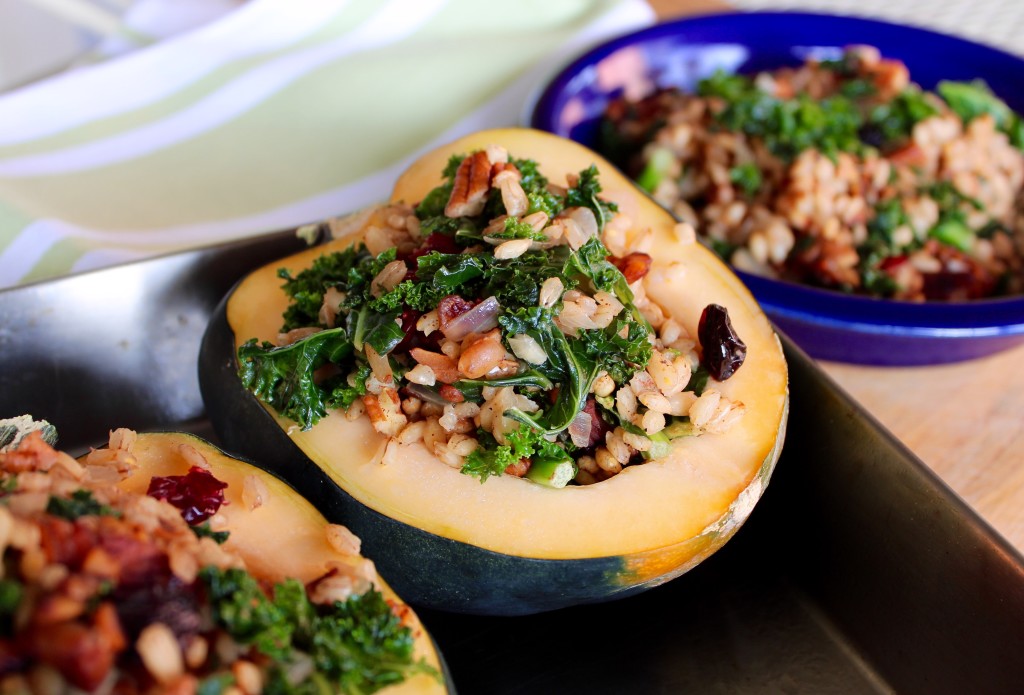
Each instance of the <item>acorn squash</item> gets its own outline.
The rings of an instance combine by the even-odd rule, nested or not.
[[[413,603],[453,611],[486,614],[524,614],[625,596],[661,584],[691,569],[724,544],[744,522],[767,485],[782,446],[788,410],[787,369],[776,334],[748,291],[723,263],[701,245],[678,238],[675,220],[596,154],[575,143],[539,131],[510,129],[476,133],[424,155],[398,179],[391,201],[421,202],[439,183],[450,158],[499,144],[514,156],[536,160],[541,172],[555,183],[596,163],[605,200],[613,201],[637,228],[650,228],[652,265],[643,281],[648,295],[691,336],[697,336],[703,309],[711,303],[724,306],[747,351],[742,369],[715,386],[723,396],[744,404],[746,414],[726,432],[674,439],[667,456],[628,466],[606,481],[557,489],[505,474],[481,480],[444,464],[421,444],[400,444],[378,433],[365,416],[352,420],[333,410],[306,431],[259,402],[239,380],[238,349],[250,339],[274,341],[289,301],[280,284],[279,267],[294,275],[324,253],[345,248],[365,237],[369,222],[352,234],[260,268],[242,280],[216,311],[205,336],[200,359],[200,383],[211,421],[228,448],[253,457],[291,483],[331,519],[352,528],[398,592]]]
[[[119,485],[127,491],[145,493],[153,477],[186,475],[192,463],[181,454],[180,446],[186,445],[198,451],[205,459],[214,477],[227,485],[223,492],[225,504],[217,512],[222,518],[216,529],[229,533],[223,547],[242,557],[251,573],[267,584],[274,584],[292,578],[308,583],[322,577],[327,570],[328,561],[338,559],[338,553],[328,541],[326,530],[328,522],[309,502],[283,481],[252,464],[230,456],[204,439],[186,433],[140,433],[132,449],[140,468]],[[379,575],[375,581],[388,603],[402,607],[403,623],[414,635],[413,661],[422,660],[439,674],[443,672],[442,662],[431,638],[415,615]],[[390,695],[405,695],[453,692],[432,675],[420,672],[407,681],[378,691]],[[246,477],[257,475],[265,489],[258,508],[250,509],[243,497]]]
[[[0,648],[5,663],[0,683],[4,692],[116,691],[121,692],[222,692],[234,683],[240,692],[281,692],[313,687],[319,692],[446,693],[440,658],[417,617],[377,576],[372,562],[360,556],[358,540],[343,528],[332,526],[291,487],[264,471],[227,455],[203,439],[181,433],[136,434],[129,430],[114,430],[107,448],[92,450],[77,461],[52,447],[54,428],[25,416],[0,422],[9,439],[0,449],[0,479],[3,489],[0,513],[6,571],[0,582]]]

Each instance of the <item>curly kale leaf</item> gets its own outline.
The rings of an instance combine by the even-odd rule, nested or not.
[[[357,308],[373,301],[372,288],[372,281],[387,265],[397,259],[397,248],[391,248],[384,251],[375,257],[368,252],[360,257],[350,270],[345,287],[346,295],[344,307]]]
[[[544,461],[573,461],[563,446],[545,439],[541,431],[522,425],[518,428],[504,435],[509,444],[502,445],[488,432],[479,429],[477,435],[479,446],[467,458],[461,470],[462,474],[478,476],[483,483],[488,477],[501,475],[507,467],[524,458],[532,461],[534,465]]]
[[[403,339],[405,335],[400,322],[401,308],[379,313],[370,305],[363,305],[360,309],[352,311],[347,315],[346,326],[352,344],[356,350],[363,351],[368,344],[380,355],[385,355],[391,352]]]
[[[619,319],[611,324],[608,328],[580,331],[578,337],[581,352],[598,364],[599,368],[605,370],[619,384],[627,383],[635,372],[645,368],[651,358],[653,349],[648,339],[649,333],[647,327],[634,321]],[[619,334],[625,331],[625,336]]]
[[[552,390],[555,384],[540,370],[531,368],[513,376],[489,379],[460,379],[453,384],[463,395],[466,400],[477,402],[482,402],[482,388],[487,387],[497,387],[516,386],[540,389],[546,391]]]
[[[25,593],[25,586],[16,579],[6,577],[0,579],[0,636],[10,638],[14,636],[14,619],[19,607],[22,603]]]
[[[547,236],[540,231],[536,231],[530,224],[520,221],[514,217],[506,217],[503,231],[488,235],[489,238],[506,240],[523,239],[528,239],[542,242],[547,240]]]
[[[440,675],[425,662],[413,660],[414,640],[410,629],[403,625],[381,593],[374,589],[361,595],[355,596],[342,603],[337,601],[327,613],[317,617],[310,635],[299,643],[308,649],[319,672],[344,693],[372,693],[421,673],[429,674],[440,680]]]
[[[936,90],[956,114],[966,123],[982,115],[991,115],[998,129],[1007,134],[1014,145],[1019,148],[1024,145],[1021,141],[1023,126],[1019,115],[1015,112],[1001,99],[995,95],[983,80],[978,79],[971,82],[942,81],[937,86]]]
[[[728,102],[736,101],[746,96],[755,89],[752,79],[744,75],[728,73],[718,68],[711,76],[700,81],[697,86],[697,95],[705,97],[717,97]]]
[[[215,623],[243,645],[250,646],[272,662],[265,693],[302,693],[317,692],[372,693],[419,673],[438,674],[425,663],[413,661],[414,638],[411,632],[401,621],[381,594],[374,590],[325,607],[314,606],[308,599],[304,586],[298,580],[290,579],[275,585],[272,598],[267,596],[253,577],[244,570],[208,567],[200,570],[199,579],[206,590]],[[314,672],[297,684],[286,677],[287,666],[301,653],[311,658],[315,666]]]
[[[209,537],[218,544],[222,544],[226,542],[230,536],[230,531],[214,531],[211,526],[210,522],[206,521],[198,525],[193,525],[189,527],[197,538]]]
[[[881,296],[891,296],[898,288],[894,279],[881,268],[880,264],[891,256],[900,254],[904,251],[896,244],[893,236],[896,229],[910,222],[899,198],[894,198],[876,204],[874,216],[868,221],[867,228],[868,233],[867,238],[857,249],[860,257],[861,278],[864,288],[874,294]]]
[[[108,506],[101,503],[95,499],[91,491],[84,489],[80,489],[72,492],[69,497],[50,496],[45,510],[49,514],[73,521],[83,516],[119,516],[119,512]]]
[[[477,254],[449,254],[433,252],[419,257],[416,275],[419,283],[428,285],[443,296],[454,293],[476,280],[484,276],[489,266],[487,257]]]
[[[504,311],[497,320],[506,338],[521,334],[528,335],[540,344],[547,354],[547,360],[536,368],[553,382],[559,382],[566,377],[566,369],[560,352],[554,349],[554,344],[551,336],[553,331],[559,331],[553,321],[554,309],[532,305]]]
[[[200,570],[199,579],[206,589],[214,622],[228,632],[235,640],[245,645],[252,645],[263,654],[272,659],[286,661],[292,654],[291,642],[295,626],[285,619],[283,611],[266,596],[256,580],[247,571],[237,568],[221,570],[211,566]]]
[[[613,213],[618,211],[618,206],[614,203],[602,199],[598,196],[602,189],[598,180],[598,169],[594,164],[580,172],[578,182],[566,191],[565,207],[585,207],[591,209],[597,221],[599,230],[603,229],[605,225],[611,218]]]
[[[633,297],[624,276],[607,258],[608,252],[597,238],[592,238],[567,258],[561,276],[572,279],[581,276],[589,281],[594,289],[611,293],[631,309],[605,330],[581,331],[569,338],[554,324],[552,310],[532,305],[506,311],[498,319],[506,338],[518,334],[530,335],[544,350],[548,359],[536,368],[560,385],[556,401],[541,414],[528,414],[515,409],[509,410],[505,415],[550,435],[563,431],[584,407],[591,385],[599,372],[606,369],[618,383],[626,383],[636,370],[645,367],[651,356],[652,349],[648,339],[653,329],[631,303]]]
[[[985,209],[980,201],[963,193],[948,181],[942,181],[925,188],[924,190],[939,206],[939,220],[929,231],[929,236],[936,239],[942,243],[956,248],[966,253],[973,247],[976,231],[969,226],[967,214],[969,208],[980,211]]]
[[[278,269],[278,276],[286,281],[282,287],[292,301],[284,314],[283,332],[296,328],[319,325],[319,314],[326,290],[333,286],[347,287],[353,271],[370,256],[364,246],[351,247],[339,252],[324,255],[317,258],[311,267],[293,277],[286,268]]]
[[[772,153],[784,160],[790,161],[803,151],[812,147],[832,156],[839,151],[858,152],[862,147],[858,134],[863,119],[852,100],[840,95],[820,100],[812,99],[803,93],[791,99],[779,99],[757,88],[753,81],[743,76],[717,73],[698,84],[698,95],[717,97],[725,101],[725,106],[714,116],[718,123],[730,130],[743,132],[749,136],[761,139]]]
[[[747,162],[747,163],[733,167],[729,171],[730,181],[738,186],[743,192],[746,197],[751,198],[756,196],[761,187],[763,180],[761,171],[755,162]]]
[[[568,259],[565,274],[570,275],[577,273],[581,274],[590,280],[595,290],[604,291],[613,294],[624,304],[632,302],[633,295],[624,276],[618,268],[608,260],[609,252],[598,237],[591,237]]]
[[[561,212],[565,206],[561,198],[548,190],[548,179],[541,174],[535,161],[522,159],[513,159],[512,163],[519,169],[522,177],[520,183],[527,195],[529,203],[527,214],[542,211],[552,218]]]
[[[499,317],[499,324],[504,330],[506,336],[525,334],[533,338],[544,349],[548,359],[536,368],[555,382],[559,383],[558,395],[554,403],[540,414],[529,414],[517,409],[507,410],[505,415],[547,435],[557,434],[565,429],[585,406],[588,393],[598,371],[598,365],[593,359],[578,348],[579,342],[566,337],[553,321],[553,313],[551,309],[533,306],[522,308]]]
[[[366,362],[357,362],[355,368],[347,378],[331,386],[331,390],[326,402],[328,407],[346,409],[357,399],[367,393],[366,382],[371,373],[371,369]]]
[[[516,408],[506,411],[505,415],[538,430],[546,435],[558,434],[567,428],[584,407],[592,384],[600,370],[600,364],[582,349],[580,341],[568,338],[552,323],[545,331],[527,332],[544,347],[550,362],[563,373],[555,403],[538,415],[532,415]]]
[[[423,311],[432,310],[445,295],[455,294],[466,297],[496,297],[503,308],[509,309],[534,305],[538,302],[540,285],[549,277],[560,276],[565,286],[570,287],[575,284],[563,271],[568,247],[560,247],[549,251],[530,251],[514,259],[500,260],[484,254],[453,254],[433,253],[420,257],[416,285],[406,295],[408,306]],[[403,291],[400,286],[395,290]]]
[[[643,327],[648,334],[654,330],[633,303],[633,295],[625,278],[619,269],[608,260],[609,252],[597,237],[592,237],[579,250],[570,257],[567,263],[565,272],[568,276],[578,272],[589,279],[594,289],[611,293],[622,303],[628,307],[631,321]]]
[[[558,276],[567,290],[573,287],[577,284],[564,270],[569,247],[560,246],[547,251],[538,250],[525,253],[517,258],[490,262],[480,296],[495,296],[503,308],[510,309],[535,306],[539,299],[540,288],[547,278]]]
[[[240,367],[239,375],[244,387],[285,417],[292,419],[304,430],[311,428],[326,412],[329,391],[314,380],[314,372],[328,362],[337,363],[352,354],[352,343],[344,327],[319,332],[286,346],[276,347],[269,343],[259,344],[252,338],[237,350]]]
[[[391,248],[374,257],[363,245],[318,257],[311,267],[293,277],[285,268],[277,272],[286,281],[282,288],[292,300],[285,313],[283,331],[301,327],[322,326],[319,315],[327,288],[335,287],[346,294],[344,306],[348,308],[357,308],[370,304],[377,312],[385,312],[397,307],[389,305],[395,302],[395,297],[373,298],[371,291],[372,281],[386,265],[397,259],[397,249]]]
[[[915,87],[908,87],[887,102],[875,106],[868,115],[866,123],[860,130],[860,136],[867,144],[880,148],[890,147],[905,141],[910,137],[914,125],[918,122],[938,113],[938,109],[930,102],[926,94]]]

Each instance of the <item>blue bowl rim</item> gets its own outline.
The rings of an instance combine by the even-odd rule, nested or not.
[[[1000,337],[1024,334],[1024,296],[1017,296],[959,302],[941,302],[919,303],[860,296],[762,277],[733,269],[768,312],[797,321],[876,334],[945,337]],[[724,23],[753,22],[765,33],[771,33],[766,23],[780,20],[849,24],[906,32],[921,39],[943,42],[950,48],[989,54],[993,59],[1014,64],[1014,69],[1024,73],[1024,59],[996,48],[929,29],[870,18],[797,11],[738,11],[695,15],[659,23],[617,36],[592,46],[561,69],[539,90],[527,111],[530,126],[552,132],[553,102],[573,77],[590,65],[625,47],[671,36],[680,30],[703,25],[711,27]]]

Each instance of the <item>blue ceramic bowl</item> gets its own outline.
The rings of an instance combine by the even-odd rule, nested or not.
[[[991,48],[934,32],[865,19],[800,13],[741,13],[696,17],[658,25],[608,41],[590,50],[555,76],[537,98],[529,117],[531,125],[594,147],[597,140],[599,119],[609,101],[623,93],[636,97],[657,87],[677,86],[688,90],[717,70],[752,72],[801,63],[808,57],[837,57],[845,45],[873,44],[886,56],[906,62],[913,80],[925,88],[933,88],[938,81],[982,79],[1015,110],[1024,112],[1024,60]],[[860,297],[739,273],[773,321],[814,358],[879,365],[909,365],[954,362],[990,354],[1024,342],[1024,297],[953,303],[920,304]]]

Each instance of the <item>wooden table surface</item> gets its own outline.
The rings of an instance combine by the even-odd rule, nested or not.
[[[821,362],[822,368],[941,477],[947,484],[1020,551],[1024,550],[1024,355],[1024,346],[989,357],[950,365],[906,368],[884,368]],[[685,15],[727,10],[729,6],[719,0],[648,0],[660,18],[668,19]]]

